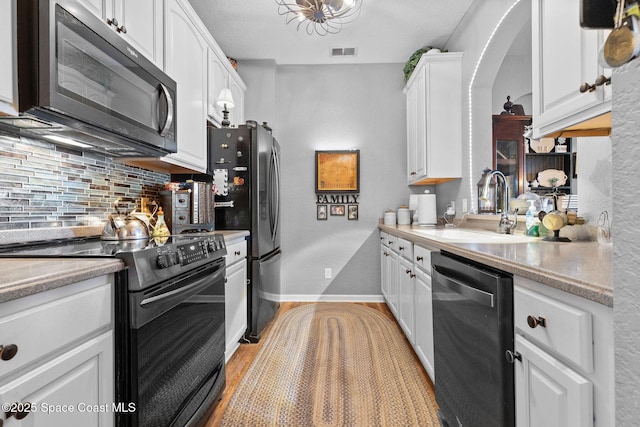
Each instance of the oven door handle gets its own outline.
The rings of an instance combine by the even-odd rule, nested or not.
[[[472,300],[480,304],[494,308],[494,295],[490,293],[477,289],[444,274],[439,271],[440,266],[432,265],[432,273],[433,279],[446,288],[454,292]]]
[[[200,290],[210,285],[221,278],[224,280],[225,269],[218,267],[218,270],[212,275],[207,274],[202,277],[193,283],[170,291],[148,297],[144,299],[140,302],[140,307],[149,308],[149,306],[166,300],[176,296],[182,296],[185,294],[195,294]]]

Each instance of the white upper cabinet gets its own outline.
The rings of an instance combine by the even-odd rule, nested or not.
[[[205,173],[207,168],[206,120],[207,68],[207,45],[204,37],[195,24],[197,17],[185,0],[168,0],[166,23],[166,72],[177,82],[177,119],[176,123],[178,152],[164,157],[167,162],[198,172]]]
[[[215,124],[220,126],[223,119],[222,107],[217,105],[216,101],[222,89],[227,88],[231,91],[234,103],[234,108],[228,108],[229,114],[229,119],[231,126],[236,126],[244,123],[244,95],[246,86],[237,73],[232,67],[229,61],[216,44],[212,43],[209,49],[208,72],[208,118]]]
[[[230,78],[229,87],[231,91],[234,101],[234,108],[230,112],[230,121],[232,126],[236,126],[245,123],[244,114],[244,93],[246,88],[243,82],[237,77],[232,75]]]
[[[87,9],[106,22],[113,30],[117,32],[129,43],[163,70],[164,49],[163,44],[164,39],[163,32],[164,2],[156,0],[88,0],[82,3]]]
[[[15,66],[16,62],[16,55],[15,18],[15,0],[0,0],[0,58],[3,58],[0,62],[0,112],[8,113],[13,115],[17,115],[17,105],[18,101],[16,87],[17,78],[15,76],[16,70]]]
[[[222,121],[223,117],[222,108],[216,104],[216,100],[222,89],[227,88],[229,74],[225,66],[224,61],[227,61],[226,56],[223,60],[216,54],[212,48],[209,48],[208,53],[208,116],[211,121],[219,125]]]
[[[611,85],[602,82],[611,75],[610,69],[603,68],[598,62],[599,50],[606,38],[607,31],[583,29],[579,26],[580,0],[534,0],[532,12],[533,114],[534,138],[556,134],[561,130],[591,129],[603,127],[602,122],[583,123],[611,111]]]
[[[409,184],[436,184],[462,177],[462,137],[461,132],[462,104],[462,91],[461,68],[462,53],[446,53],[428,54],[423,55],[410,78],[404,90],[407,104],[407,171]]]

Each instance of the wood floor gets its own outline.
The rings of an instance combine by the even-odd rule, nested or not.
[[[226,387],[224,391],[220,402],[206,423],[204,427],[215,427],[220,425],[226,408],[235,390],[265,341],[266,337],[270,332],[273,320],[265,330],[259,343],[253,344],[241,344],[239,348],[227,363],[226,368]],[[353,303],[366,306],[377,310],[385,314],[389,319],[393,320],[400,332],[404,335],[391,312],[385,303]],[[432,393],[434,393],[433,384],[427,374],[414,352],[413,356],[416,364],[420,367],[420,371],[428,384]],[[294,303],[286,302],[281,304],[278,316],[290,309],[310,303]],[[411,348],[411,346],[407,341],[407,345]],[[330,303],[321,303],[324,304],[332,304]]]

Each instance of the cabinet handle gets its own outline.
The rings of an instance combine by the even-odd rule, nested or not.
[[[233,253],[237,256],[241,255],[241,251],[236,251]]]
[[[535,317],[531,315],[527,316],[527,322],[530,328],[536,328],[538,325],[542,327],[546,327],[546,319],[542,317]]]
[[[394,243],[392,241],[388,241],[388,244],[391,245]]]
[[[107,19],[107,23],[116,27],[116,29],[119,25],[117,18],[114,17],[114,18]]]
[[[506,360],[510,363],[515,363],[516,360],[521,361],[522,361],[522,357],[520,353],[516,351],[506,350],[505,352],[505,356]]]
[[[607,85],[611,84],[611,77],[607,77],[603,75],[599,75],[596,79],[595,81],[595,85],[598,86]]]
[[[127,33],[127,30],[125,26],[123,25],[124,26],[117,27],[116,30],[117,32],[125,34]]]
[[[410,274],[411,272],[411,270],[410,269],[406,269],[406,274]]]
[[[384,256],[389,256],[389,254],[385,252],[384,251]]]
[[[13,416],[16,420],[20,420],[24,418],[28,415],[29,415],[29,411],[5,411],[5,418],[7,419]],[[27,407],[31,404],[26,404],[16,403],[9,406],[18,407]]]
[[[14,344],[10,344],[5,346],[4,345],[0,345],[0,359],[4,361],[6,361],[10,360],[17,354],[18,350],[18,346]]]
[[[414,278],[417,276],[415,274],[411,273],[410,274],[410,278]]]
[[[405,249],[404,247],[400,246],[399,249],[401,251]]]
[[[416,259],[418,261],[422,261],[424,260],[422,256],[417,256]]]
[[[590,84],[586,82],[580,86],[579,90],[581,93],[592,92],[596,90],[596,86]]]

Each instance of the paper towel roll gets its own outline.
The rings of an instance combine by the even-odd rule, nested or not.
[[[418,196],[418,223],[421,225],[434,225],[437,223],[436,200],[436,194],[423,194]]]

